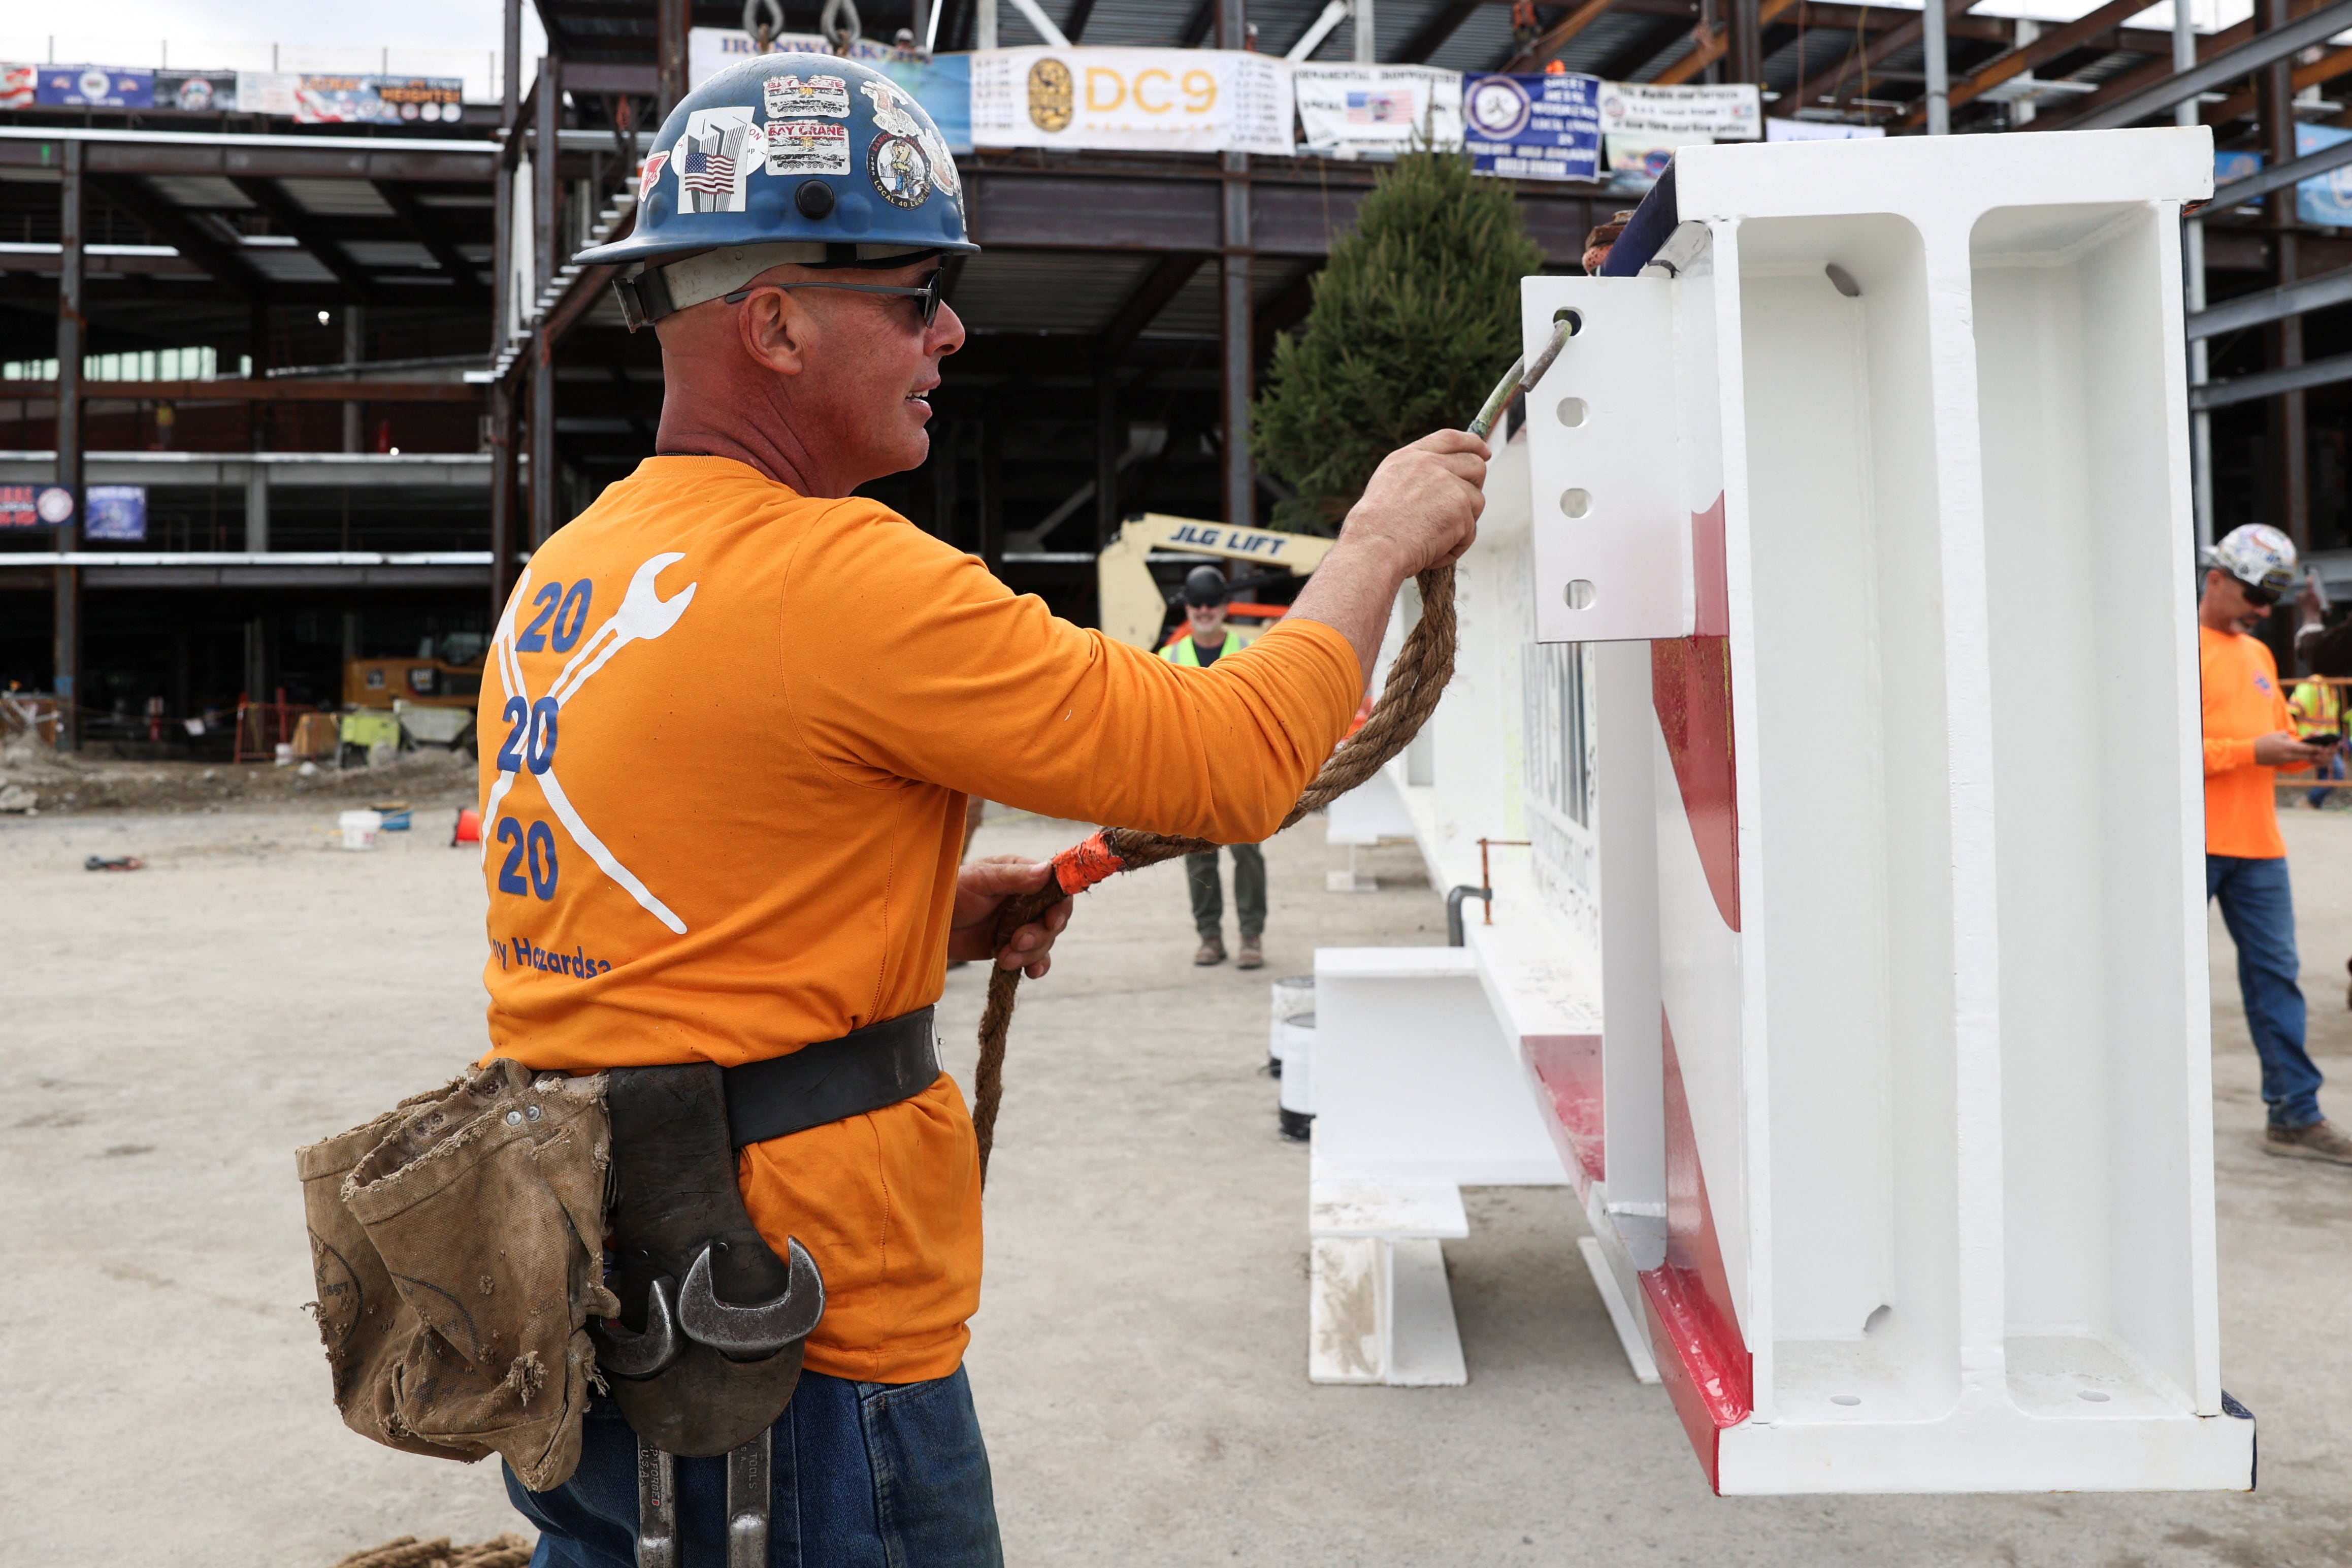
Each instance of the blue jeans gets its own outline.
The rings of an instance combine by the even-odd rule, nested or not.
[[[2322,1120],[2316,1093],[2324,1079],[2305,1050],[2305,1003],[2298,984],[2299,968],[2288,867],[2285,858],[2252,858],[2207,855],[2209,898],[2219,901],[2225,925],[2237,949],[2237,970],[2247,1023],[2262,1065],[2262,1091],[2273,1127],[2293,1130]]]
[[[772,1429],[772,1516],[770,1562],[777,1568],[1003,1568],[989,1466],[963,1370],[942,1379],[904,1384],[858,1383],[804,1372],[789,1406]],[[637,1514],[636,1438],[609,1398],[595,1396],[586,1413],[582,1462],[572,1478],[550,1492],[528,1492],[509,1468],[505,1481],[512,1503],[542,1532],[530,1568],[634,1568]],[[726,1562],[724,1535],[725,1460],[684,1458],[675,1460],[681,1563],[687,1568],[716,1568]]]

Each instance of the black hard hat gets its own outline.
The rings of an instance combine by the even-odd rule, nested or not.
[[[1203,607],[1224,605],[1230,602],[1232,595],[1228,583],[1220,570],[1213,565],[1202,564],[1195,567],[1187,574],[1181,592],[1182,602],[1188,606]]]

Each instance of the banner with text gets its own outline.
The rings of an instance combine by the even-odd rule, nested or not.
[[[371,76],[304,75],[295,96],[294,120],[299,123],[357,123],[378,124],[446,121],[454,124],[462,118],[462,79]]]
[[[1601,153],[1600,79],[1580,74],[1509,75],[1472,73],[1464,77],[1463,98],[1465,144],[1476,172],[1505,176],[1589,181],[1598,178]]]
[[[1200,49],[1094,47],[1023,47],[982,51],[971,56],[970,95],[972,141],[980,146],[1097,148],[1161,152],[1243,152],[1287,156],[1293,152],[1291,68],[1278,58],[1244,52]]]
[[[154,71],[85,65],[69,66],[46,65],[39,68],[35,100],[40,106],[67,107],[150,108],[153,104]]]
[[[1718,140],[1754,140],[1763,133],[1759,89],[1754,84],[1664,86],[1609,81],[1602,85],[1599,104],[1602,130],[1606,134],[1689,135]]]
[[[1342,160],[1399,153],[1422,137],[1439,148],[1459,148],[1462,143],[1462,78],[1459,72],[1419,66],[1388,66],[1306,62],[1292,67],[1293,89],[1303,136],[1300,153]]]

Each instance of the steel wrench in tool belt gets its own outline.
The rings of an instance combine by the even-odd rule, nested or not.
[[[729,1566],[765,1563],[768,1531],[769,1429],[788,1405],[800,1375],[805,1340],[824,1310],[824,1284],[814,1261],[795,1239],[780,1259],[753,1226],[740,1198],[719,1068],[694,1065],[612,1069],[607,1095],[617,1193],[611,1213],[614,1291],[623,1305],[620,1321],[592,1321],[589,1331],[616,1403],[640,1441],[640,1568],[677,1568],[673,1456],[729,1457]]]

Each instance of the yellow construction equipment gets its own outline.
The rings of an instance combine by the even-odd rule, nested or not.
[[[1151,575],[1146,560],[1152,550],[1246,561],[1285,569],[1302,576],[1313,572],[1335,543],[1334,539],[1230,526],[1225,523],[1148,512],[1129,521],[1097,556],[1100,625],[1106,635],[1141,648],[1155,649],[1166,616],[1168,599]]]

